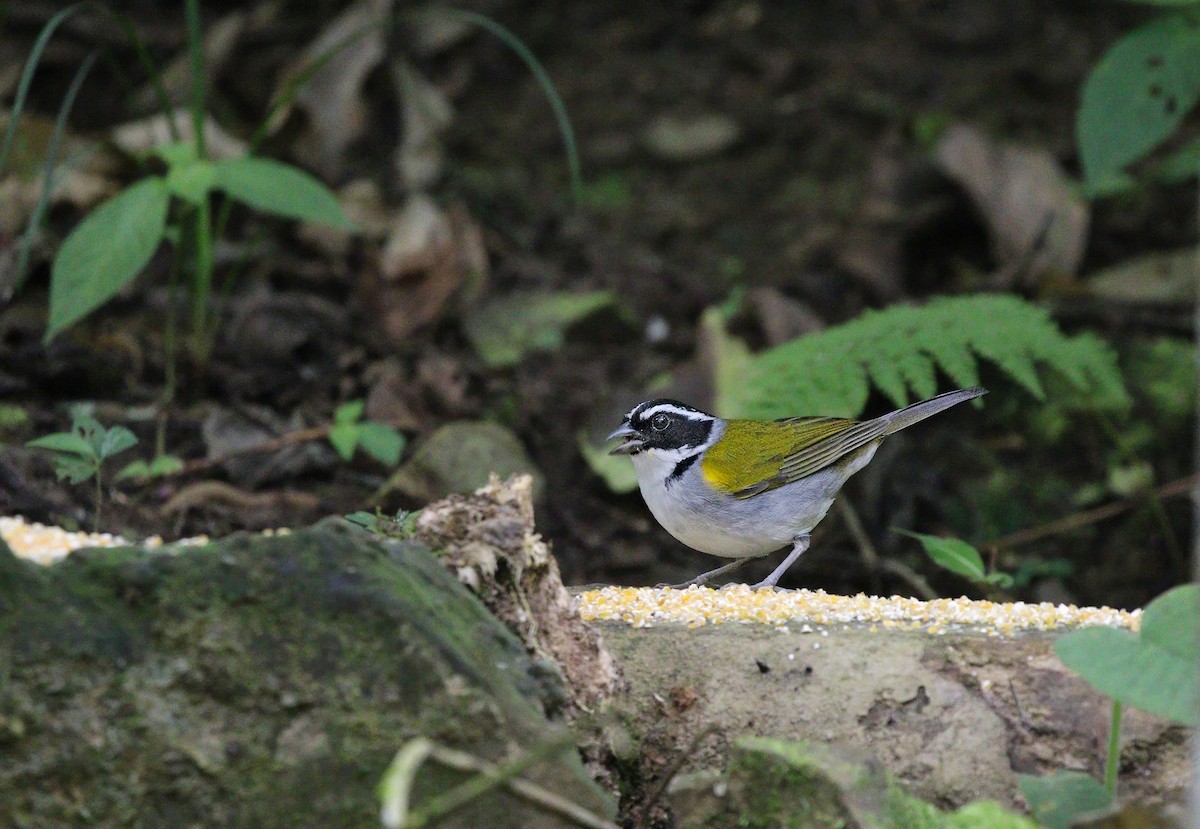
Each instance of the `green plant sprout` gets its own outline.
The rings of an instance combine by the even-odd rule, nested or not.
[[[1123,706],[1128,705],[1188,726],[1200,726],[1200,584],[1178,586],[1159,596],[1145,608],[1139,633],[1104,627],[1085,628],[1063,636],[1056,642],[1055,651],[1060,660],[1095,688],[1113,700],[1108,747],[1103,784],[1087,775],[1075,772],[1063,772],[1041,778],[1025,775],[1019,777],[1021,789],[1039,822],[1051,829],[1066,829],[1078,815],[1110,807],[1116,802],[1120,752],[1120,730]]]
[[[415,530],[415,522],[420,511],[398,510],[393,517],[387,516],[377,507],[375,512],[359,511],[343,516],[346,520],[372,533],[386,538],[397,539],[406,539],[412,537]]]
[[[894,531],[918,540],[931,560],[940,567],[963,577],[987,590],[995,588],[1007,590],[1013,587],[1016,581],[1014,575],[997,571],[988,571],[978,550],[967,542],[957,538],[929,535],[896,528]]]
[[[56,475],[74,485],[94,478],[94,527],[100,528],[103,503],[103,466],[108,459],[132,447],[138,442],[136,436],[125,427],[116,426],[106,429],[82,405],[73,410],[71,431],[50,434],[27,442],[27,447],[47,450],[52,452]]]
[[[333,423],[328,434],[330,442],[344,460],[350,462],[358,447],[388,467],[394,467],[398,462],[405,443],[405,437],[385,423],[371,420],[361,420],[365,404],[361,399],[342,404],[335,410]]]

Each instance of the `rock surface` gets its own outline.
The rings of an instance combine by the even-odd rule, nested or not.
[[[378,827],[377,783],[401,743],[419,734],[492,762],[504,762],[563,738],[564,728],[546,721],[544,708],[565,696],[557,671],[535,666],[520,643],[420,543],[382,543],[336,520],[283,537],[237,536],[203,547],[174,552],[122,548],[80,551],[59,565],[44,568],[16,559],[0,545],[0,825],[22,829],[69,827]],[[613,814],[613,805],[586,774],[576,752],[572,748],[550,754],[523,773],[526,778],[602,816]],[[438,826],[559,827],[568,823],[498,788],[445,818]],[[467,776],[427,762],[416,777],[416,806]]]
[[[968,632],[935,635],[922,631],[830,627],[825,633],[752,624],[726,624],[692,629],[679,624],[637,629],[616,622],[596,624],[630,684],[627,719],[644,755],[686,756],[683,773],[721,773],[727,767],[734,742],[747,735],[839,745],[875,756],[909,792],[941,807],[958,807],[980,798],[1020,807],[1016,776],[1070,769],[1101,775],[1111,704],[1060,663],[1053,653],[1054,634],[1030,633],[1001,637]],[[1154,802],[1179,798],[1187,786],[1190,764],[1185,728],[1127,707],[1122,730],[1121,796],[1135,801]]]

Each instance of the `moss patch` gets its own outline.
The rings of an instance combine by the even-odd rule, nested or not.
[[[17,560],[0,544],[0,740],[6,760],[0,767],[0,800],[15,827],[101,826],[364,827],[378,825],[375,785],[402,741],[418,733],[499,762],[561,734],[542,713],[545,691],[557,681],[534,669],[519,642],[419,544],[384,545],[335,521],[283,537],[240,536],[178,553],[123,549],[81,551],[57,566],[45,569]],[[603,814],[612,808],[568,750],[533,767],[528,777]],[[553,819],[498,791],[456,814],[450,824],[558,826]],[[418,780],[417,798],[459,779],[451,772],[427,767]]]

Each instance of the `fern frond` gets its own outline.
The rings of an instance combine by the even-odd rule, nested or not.
[[[1038,374],[1041,367],[1058,373],[1099,408],[1127,407],[1129,401],[1113,350],[1096,335],[1066,336],[1043,309],[1014,296],[989,294],[937,299],[921,307],[900,306],[866,313],[851,322],[780,345],[752,358],[746,380],[736,394],[727,398],[727,416],[770,418],[806,414],[856,417],[863,411],[872,382],[899,407],[910,403],[910,390],[918,398],[932,397],[937,391],[936,371],[940,369],[962,387],[979,384],[979,359],[989,361],[1040,400],[1045,394]]]

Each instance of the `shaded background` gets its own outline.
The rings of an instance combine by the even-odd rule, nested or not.
[[[1087,71],[1115,39],[1148,15],[1125,4],[1004,2],[720,3],[463,3],[514,32],[552,78],[575,127],[586,183],[581,207],[572,206],[562,137],[541,88],[515,52],[491,34],[434,17],[407,20],[341,51],[276,122],[260,152],[302,165],[335,188],[361,232],[351,236],[237,212],[218,254],[222,324],[211,365],[181,364],[182,388],[168,415],[167,450],[193,462],[188,474],[144,485],[119,484],[107,530],[171,536],[294,525],[379,500],[387,511],[412,507],[481,471],[459,457],[441,462],[456,454],[536,470],[545,478],[538,525],[553,543],[568,582],[651,583],[688,577],[712,565],[658,528],[636,494],[613,494],[580,456],[579,434],[603,434],[667,372],[673,394],[703,408],[712,401],[700,314],[721,304],[731,332],[756,349],[853,318],[865,310],[947,294],[1010,291],[1046,304],[1066,331],[1094,330],[1117,347],[1135,405],[1128,415],[1086,411],[1051,377],[1043,404],[985,365],[986,406],[953,411],[892,440],[846,490],[864,531],[835,510],[784,583],[843,592],[913,593],[925,578],[942,595],[971,589],[937,569],[891,526],[966,537],[1018,578],[1015,597],[1136,606],[1185,577],[1190,514],[1181,480],[1192,473],[1194,393],[1189,266],[1161,256],[1196,242],[1195,184],[1154,181],[1122,196],[1086,204],[1068,184],[1079,173],[1073,134],[1074,112]],[[132,427],[150,456],[164,371],[167,248],[129,291],[47,346],[42,346],[49,257],[86,209],[136,177],[137,122],[154,117],[153,95],[119,29],[97,16],[68,21],[43,56],[10,172],[0,238],[9,282],[47,132],[74,71],[94,45],[107,45],[113,60],[92,74],[70,119],[72,164],[37,246],[30,279],[0,311],[0,393],[31,416],[8,431],[0,471],[0,511],[51,523],[87,523],[89,493],[59,485],[45,456],[20,448],[27,438],[66,427],[68,401],[95,400],[99,419]],[[238,155],[289,73],[387,4],[376,3],[204,3],[211,113]],[[297,442],[221,464],[201,462],[244,444],[327,423],[339,402],[365,398],[369,417],[394,423],[410,440],[400,478],[367,457],[346,465],[322,442]],[[537,314],[550,291],[611,293],[511,365],[498,365],[481,344],[491,321]],[[180,103],[187,100],[182,3],[126,3],[120,7],[135,23]],[[979,187],[1033,192],[1085,216],[1071,241],[1020,251],[1002,240],[1031,230],[1020,201],[981,201]],[[7,103],[39,29],[63,4],[11,3],[0,28],[0,88]],[[434,440],[442,425],[483,420],[495,426]],[[968,137],[979,154],[949,152],[948,136]],[[1027,529],[1034,539],[989,548],[989,543]],[[866,414],[889,408],[878,396]]]

